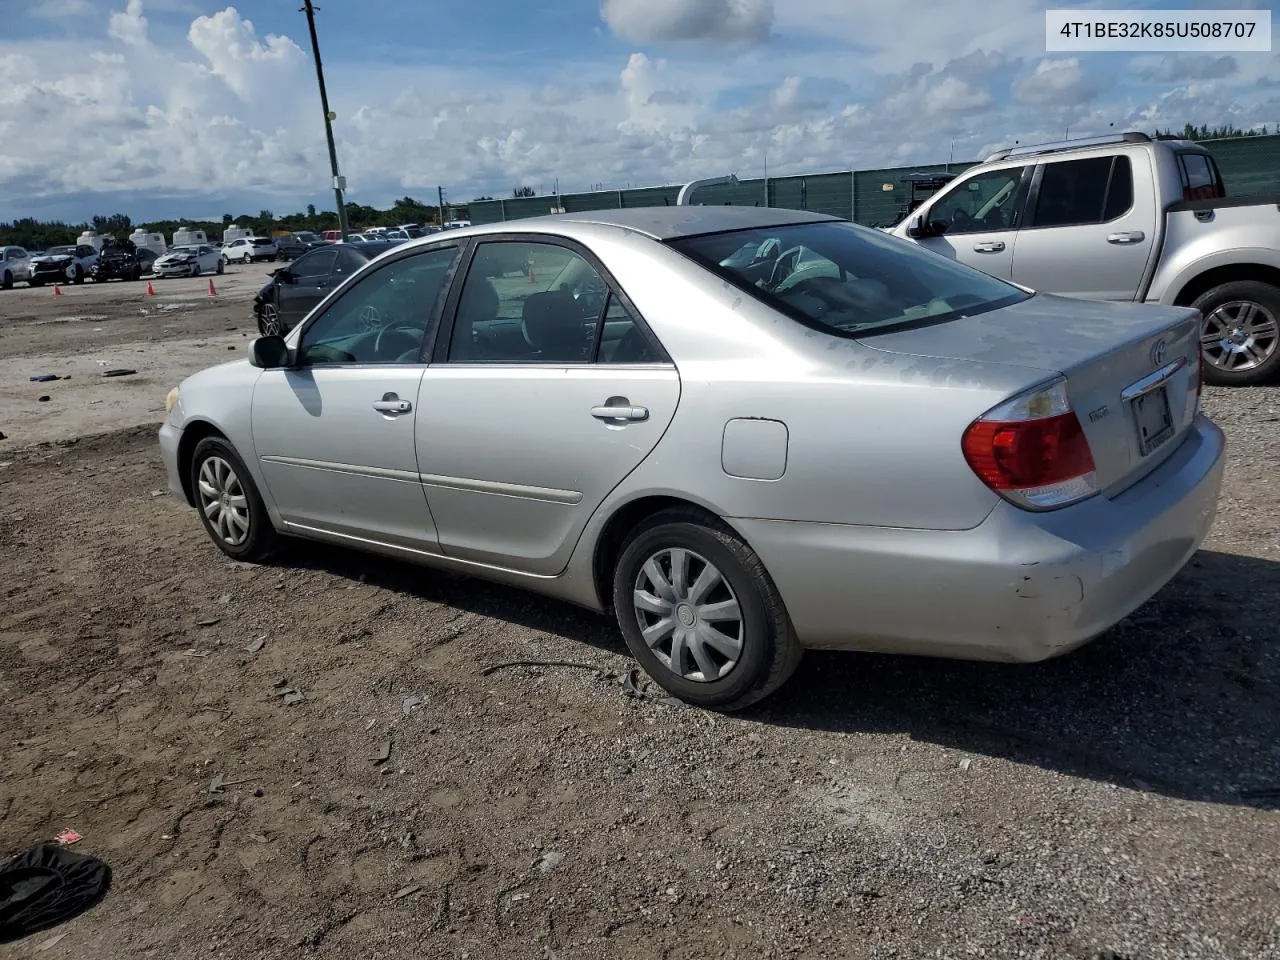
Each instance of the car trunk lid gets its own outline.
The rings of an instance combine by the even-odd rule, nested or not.
[[[1141,479],[1174,452],[1193,420],[1197,409],[1200,312],[1190,308],[1085,301],[1048,295],[1037,295],[1012,306],[940,324],[864,336],[860,341],[867,347],[901,354],[1011,365],[1067,377],[1069,396],[1093,452],[1098,485],[1104,494],[1114,495]]]

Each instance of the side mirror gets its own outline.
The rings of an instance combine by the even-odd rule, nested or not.
[[[906,234],[909,238],[916,239],[924,237],[929,235],[924,220],[923,215],[916,215],[910,222],[906,230]]]
[[[248,354],[251,365],[264,369],[277,369],[290,366],[291,362],[290,351],[283,337],[277,336],[261,336],[250,343]]]
[[[271,274],[282,283],[294,283],[296,278],[289,268],[285,267],[280,267]]]

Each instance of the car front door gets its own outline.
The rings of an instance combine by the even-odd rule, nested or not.
[[[338,253],[331,249],[322,249],[308,253],[277,273],[278,301],[280,316],[285,330],[292,329],[335,287],[333,273]]]
[[[1032,168],[1018,166],[983,172],[958,181],[920,212],[931,233],[915,241],[928,249],[1002,279],[1011,279],[1014,244]]]
[[[551,238],[534,242],[502,238],[479,242],[471,253],[462,285],[450,295],[450,336],[441,338],[421,385],[416,431],[419,466],[444,555],[544,576],[563,570],[583,528],[599,504],[654,448],[675,412],[680,392],[678,373],[624,295],[584,248]]]
[[[293,337],[296,359],[292,368],[265,370],[253,388],[252,423],[255,451],[269,492],[284,522],[300,532],[323,533],[333,538],[380,543],[406,549],[433,552],[437,537],[417,469],[414,424],[419,412],[418,389],[425,368],[421,356],[423,344],[431,337],[457,247],[424,250],[384,263],[330,304]]]
[[[1140,151],[1070,160],[1047,161],[1039,166],[1032,181],[1028,216],[1017,236],[1013,257],[1013,281],[1041,291],[1091,299],[1132,300],[1136,295],[1154,252],[1157,217],[1156,191],[1151,188],[1148,156]],[[1135,180],[1145,188],[1135,190]]]

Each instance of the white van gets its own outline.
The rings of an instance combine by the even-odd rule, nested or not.
[[[205,231],[186,228],[181,228],[173,233],[172,247],[187,245],[203,245],[209,243]]]
[[[127,238],[139,249],[144,249],[152,251],[158,256],[163,256],[168,250],[162,234],[157,232],[147,232],[136,228]]]
[[[79,246],[91,246],[96,252],[100,252],[105,242],[105,237],[91,230],[87,230],[78,236],[76,243]]]
[[[223,233],[222,240],[224,246],[230,244],[236,240],[244,238],[250,238],[254,236],[254,231],[247,228],[233,226],[225,229]]]

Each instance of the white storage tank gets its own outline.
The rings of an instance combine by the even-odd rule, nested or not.
[[[106,239],[101,235],[91,230],[86,230],[77,238],[76,245],[86,245],[91,246],[100,253],[103,246]]]
[[[147,249],[161,256],[168,251],[162,234],[157,232],[147,232],[137,228],[130,234],[128,239],[139,249]]]
[[[249,238],[254,236],[254,232],[250,229],[233,226],[224,230],[222,238],[224,245],[229,244],[238,239],[245,238]]]
[[[208,243],[206,234],[203,230],[199,230],[186,228],[181,228],[173,233],[172,245],[176,247],[182,245],[198,245]]]

